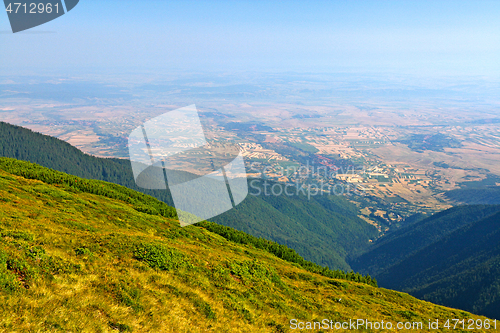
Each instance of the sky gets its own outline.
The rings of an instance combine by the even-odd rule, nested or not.
[[[79,4],[70,12],[52,21],[24,32],[12,34],[6,13],[0,14],[0,74],[32,72],[77,74],[91,69],[106,73],[118,73],[129,70],[160,71],[235,71],[388,73],[413,74],[426,76],[463,75],[500,77],[500,1],[439,1],[368,0],[350,1],[280,1],[264,0],[242,1],[225,1],[95,0],[80,0]]]

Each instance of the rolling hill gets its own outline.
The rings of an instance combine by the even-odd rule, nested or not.
[[[220,224],[244,231],[258,237],[269,239],[291,247],[307,259],[323,265],[348,271],[351,269],[345,260],[368,248],[370,239],[377,238],[378,230],[360,219],[356,206],[341,197],[313,197],[309,199],[303,194],[291,196],[264,196],[263,191],[261,196],[250,195],[234,209],[210,220]],[[105,158],[99,158],[85,154],[69,144],[56,138],[36,133],[24,128],[0,122],[0,156],[33,162],[49,168],[84,178],[101,180],[121,185],[152,196],[172,206],[173,202],[168,190],[147,190],[140,188],[135,184],[129,160]]]
[[[428,321],[441,320],[440,332],[445,320],[451,318],[473,320],[486,318],[421,301],[403,293],[378,288],[370,277],[328,270],[300,258],[293,250],[210,222],[181,228],[172,208],[150,196],[107,182],[79,178],[23,161],[0,158],[0,310],[0,330],[7,332],[64,332],[71,331],[94,332],[176,332],[187,331],[242,332],[287,332],[292,319],[312,325],[326,319],[341,323],[362,318],[371,321],[397,322],[422,323],[415,331],[427,331]],[[218,229],[218,235],[209,229]]]

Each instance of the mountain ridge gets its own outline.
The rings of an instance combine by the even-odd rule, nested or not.
[[[427,326],[431,317],[443,322],[448,318],[488,320],[483,317],[421,301],[403,293],[378,288],[366,283],[327,277],[306,270],[296,263],[288,262],[251,244],[243,245],[213,233],[205,225],[181,227],[162,202],[118,185],[64,174],[27,162],[1,158],[0,163],[0,305],[3,314],[0,318],[0,330],[59,332],[67,331],[136,332],[222,331],[241,332],[286,332],[293,318],[302,322],[318,322],[324,318],[340,323],[362,317],[372,321],[419,322]],[[141,211],[152,204],[154,209]],[[424,325],[417,331],[427,331]]]

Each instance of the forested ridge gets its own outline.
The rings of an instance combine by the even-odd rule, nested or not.
[[[353,268],[376,277],[382,287],[405,291],[417,297],[435,303],[458,308],[495,318],[500,319],[500,205],[470,205],[453,207],[397,231],[382,240],[366,253],[351,262]]]
[[[500,211],[500,205],[468,205],[454,207],[438,213],[397,230],[380,239],[365,253],[354,259],[350,263],[354,269],[376,275],[402,260],[448,235],[457,230],[474,222]]]

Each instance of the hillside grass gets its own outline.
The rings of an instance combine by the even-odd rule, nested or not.
[[[465,312],[451,309],[418,300],[406,294],[378,288],[368,284],[327,277],[307,271],[298,264],[285,261],[266,251],[249,244],[238,244],[197,225],[181,228],[175,218],[137,209],[139,201],[84,192],[67,184],[49,184],[36,179],[29,179],[0,170],[0,312],[0,331],[9,332],[288,332],[290,318],[308,321],[327,319],[337,321],[355,319],[426,322],[434,318],[481,318]]]

